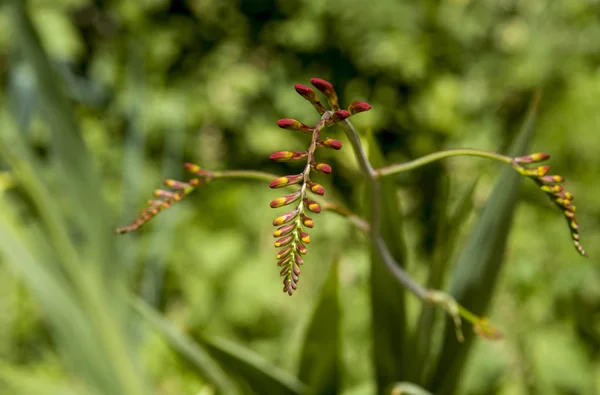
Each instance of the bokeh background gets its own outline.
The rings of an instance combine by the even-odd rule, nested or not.
[[[468,147],[504,152],[520,126],[533,92],[541,88],[542,96],[531,150],[551,153],[551,169],[567,178],[568,189],[576,196],[583,243],[591,258],[580,258],[573,249],[563,217],[531,182],[523,184],[496,292],[487,314],[506,336],[502,342],[476,341],[456,394],[597,394],[600,388],[600,204],[600,2],[593,0],[435,0],[413,1],[385,0],[120,0],[16,0],[0,5],[0,51],[2,160],[16,146],[25,145],[31,157],[0,161],[2,204],[15,235],[45,239],[55,236],[35,227],[43,213],[27,193],[14,163],[26,160],[49,187],[50,195],[37,197],[54,203],[78,249],[77,223],[95,223],[96,211],[72,208],[69,199],[77,189],[106,200],[101,222],[113,227],[129,223],[164,177],[183,178],[183,162],[194,162],[210,170],[253,169],[288,175],[293,166],[270,163],[267,156],[276,150],[304,148],[307,138],[276,127],[279,118],[295,118],[311,125],[319,116],[292,88],[316,76],[333,82],[343,103],[367,100],[374,109],[352,118],[359,131],[372,130],[388,163],[408,160],[443,148]],[[188,335],[218,335],[250,349],[281,369],[295,373],[303,333],[332,261],[339,257],[344,394],[375,394],[370,319],[368,245],[364,236],[333,214],[323,213],[317,217],[299,291],[290,298],[282,293],[271,239],[273,211],[267,204],[278,195],[259,181],[223,181],[206,186],[135,233],[117,237],[98,224],[104,247],[115,251],[101,276],[135,292]],[[0,392],[5,393],[47,393],[44,386],[54,386],[58,393],[95,393],[55,328],[70,317],[54,317],[45,304],[54,292],[40,293],[21,259],[6,244],[0,259]],[[455,158],[396,177],[409,260],[407,269],[423,282],[436,246],[446,235],[437,232],[440,213],[448,202],[454,206],[476,179],[472,211],[464,221],[457,253],[496,181],[501,165],[476,158]],[[150,331],[136,338],[140,351],[138,367],[158,394],[206,394],[213,388],[157,336]],[[320,176],[329,198],[361,212],[361,180],[348,143],[341,152],[322,154],[335,170],[331,177]],[[53,109],[32,50],[27,46],[26,21],[16,17],[22,4],[49,60],[51,82],[60,85],[67,100]],[[68,111],[88,151],[67,144],[51,128],[61,125],[62,115],[51,111]],[[71,186],[69,173],[79,160],[91,164],[96,182]],[[420,303],[407,295],[409,318],[414,322]],[[343,133],[334,129],[329,135],[346,143]],[[91,367],[96,354],[91,351],[83,357]]]

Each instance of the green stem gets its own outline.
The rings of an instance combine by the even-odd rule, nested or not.
[[[369,194],[370,206],[370,219],[371,227],[370,238],[373,248],[383,261],[386,266],[393,276],[407,289],[422,300],[426,300],[429,291],[415,281],[400,267],[391,254],[385,242],[381,236],[381,216],[380,193],[380,181],[365,152],[359,138],[358,133],[347,118],[344,122],[346,126],[345,133],[352,146],[359,165],[367,182],[367,189]]]
[[[375,170],[376,177],[382,177],[399,173],[409,171],[436,161],[451,157],[462,156],[472,156],[485,158],[495,160],[507,164],[512,164],[513,159],[507,156],[487,151],[474,149],[450,149],[429,154],[411,161],[392,165]]]

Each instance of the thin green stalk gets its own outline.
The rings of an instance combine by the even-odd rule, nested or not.
[[[494,160],[511,165],[513,159],[507,156],[482,150],[472,149],[450,149],[429,154],[411,161],[392,165],[379,169],[375,170],[375,177],[382,177],[412,170],[439,160],[452,157],[461,156],[472,156],[485,158]]]

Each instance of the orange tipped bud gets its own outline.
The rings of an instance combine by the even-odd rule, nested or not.
[[[298,130],[307,133],[312,133],[313,129],[306,125],[296,120],[292,119],[282,119],[276,122],[280,128],[291,130]]]
[[[164,181],[164,185],[165,185],[174,189],[185,189],[189,187],[190,185],[187,183],[175,180],[169,179],[168,179]]]
[[[308,185],[311,191],[312,192],[319,195],[324,195],[325,191],[323,187],[319,184],[313,183],[309,183]]]
[[[316,163],[311,166],[317,171],[319,171],[326,174],[330,174],[332,170],[330,165],[323,163]]]
[[[319,142],[318,145],[322,147],[325,147],[333,149],[338,150],[342,148],[342,143],[338,140],[333,139],[329,138],[327,138],[324,140]]]
[[[307,251],[306,245],[305,247],[301,242],[298,242],[296,246],[296,248],[299,254],[304,255],[306,255]]]
[[[563,191],[563,188],[559,185],[543,185],[539,188],[543,191],[547,193],[553,193],[551,194],[558,193],[559,193]]]
[[[300,198],[301,193],[302,192],[298,191],[297,192],[278,198],[274,199],[270,204],[271,209],[272,208],[278,208],[283,206],[288,205],[294,202]]]
[[[299,265],[303,265],[304,263],[303,259],[302,258],[298,253],[294,253],[294,258],[295,262]]]
[[[305,198],[303,201],[309,211],[316,213],[320,213],[321,211],[321,206],[317,203],[309,199]]]
[[[165,202],[162,200],[148,200],[147,202],[148,206],[154,207],[156,206],[160,206]]]
[[[280,266],[287,264],[292,259],[292,255],[290,253],[290,255],[282,259],[277,262],[277,265]]]
[[[299,238],[300,236],[301,241],[307,244],[310,243],[310,236],[305,232],[301,230],[299,230],[298,232]]]
[[[550,155],[546,153],[535,153],[533,154],[527,155],[519,157],[514,158],[514,162],[521,164],[535,163],[544,161],[550,158]]]
[[[197,173],[202,170],[201,167],[195,164],[189,163],[185,163],[184,166],[185,169],[192,173]]]
[[[548,176],[543,176],[539,178],[540,180],[541,181],[545,183],[561,183],[565,181],[564,177],[557,175],[546,175]]]
[[[300,210],[296,209],[282,215],[278,217],[273,221],[273,225],[275,226],[279,226],[289,222],[296,217],[299,211]]]
[[[173,194],[175,193],[167,191],[159,189],[157,189],[153,191],[153,196],[157,197],[166,198],[171,198],[175,195]]]
[[[541,177],[546,175],[550,168],[550,167],[546,165],[544,166],[539,166],[537,169],[537,177]]]
[[[301,215],[300,213],[300,218],[303,225],[309,228],[313,228],[314,224],[312,218],[308,217],[302,213]]]
[[[284,225],[279,228],[273,232],[273,237],[279,237],[284,236],[290,233],[295,229],[296,225],[295,223],[289,223],[291,224]]]
[[[290,244],[293,239],[293,235],[290,234],[290,235],[285,236],[275,241],[274,244],[275,247],[282,247],[287,245]]]
[[[291,254],[291,253],[293,250],[292,246],[290,245],[279,251],[279,252],[276,256],[276,257],[278,260],[286,257]]]
[[[304,180],[304,176],[303,174],[299,174],[297,175],[290,175],[282,177],[280,177],[274,180],[269,184],[270,188],[280,188],[285,186],[290,185],[296,184]]]
[[[269,158],[274,161],[279,162],[283,162],[293,160],[298,160],[303,159],[307,156],[306,152],[281,151],[280,151],[272,154],[271,154]]]
[[[371,109],[371,107],[368,103],[355,101],[347,109],[350,115],[353,115],[358,113],[367,111]]]

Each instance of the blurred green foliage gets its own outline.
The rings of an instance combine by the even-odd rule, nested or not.
[[[210,169],[256,169],[288,175],[286,166],[267,162],[272,151],[303,148],[304,138],[277,128],[276,119],[292,117],[309,124],[317,120],[314,110],[295,93],[292,85],[319,76],[336,85],[342,103],[366,99],[374,108],[352,120],[360,131],[371,130],[387,163],[403,161],[443,148],[464,147],[506,151],[518,130],[534,90],[543,89],[532,150],[552,153],[551,169],[567,178],[568,189],[576,195],[583,243],[592,258],[583,260],[574,252],[563,218],[532,183],[523,183],[489,315],[507,338],[501,342],[475,341],[456,394],[596,394],[600,389],[600,248],[599,172],[600,166],[600,4],[593,0],[443,0],[366,2],[357,0],[30,0],[24,3],[50,63],[31,44],[25,20],[15,17],[20,0],[0,4],[0,70],[2,78],[0,192],[2,200],[0,274],[0,393],[90,393],[133,394],[151,386],[160,394],[211,393],[215,387],[227,393],[226,366],[258,385],[277,382],[282,394],[302,388],[292,375],[317,382],[326,394],[331,383],[348,395],[376,393],[376,374],[372,357],[370,258],[365,237],[341,219],[325,212],[317,217],[299,291],[291,299],[281,293],[270,233],[274,192],[257,182],[214,183],[160,216],[139,233],[116,238],[109,229],[128,222],[164,177],[180,178],[186,160]],[[431,264],[450,267],[440,288],[447,289],[453,278],[452,266],[501,172],[499,165],[461,157],[396,177],[391,184],[402,204],[390,206],[404,215],[395,248],[400,256],[406,241],[405,268],[424,284]],[[363,204],[358,170],[349,145],[327,158],[336,172],[323,180],[330,198],[360,212]],[[340,373],[328,383],[307,371],[306,333],[335,330],[339,326],[341,357],[325,367]],[[163,314],[157,318],[163,328],[185,328],[175,338],[147,332],[123,303],[130,289]],[[411,347],[421,304],[407,294],[401,338]],[[447,228],[444,216],[473,196],[473,211],[460,220],[460,229]],[[410,381],[431,389],[432,365],[424,376],[402,369],[397,381]],[[340,288],[331,294],[320,294],[334,261]],[[334,300],[337,292],[340,305],[328,314],[322,300]],[[441,329],[431,339],[434,354],[442,348]],[[311,338],[315,345],[336,337],[329,332]],[[330,316],[332,324],[310,321],[312,317]],[[212,357],[224,364],[203,371]],[[410,353],[402,352],[402,366],[411,366]],[[248,348],[243,355],[223,339]],[[340,130],[331,135],[345,141]]]

